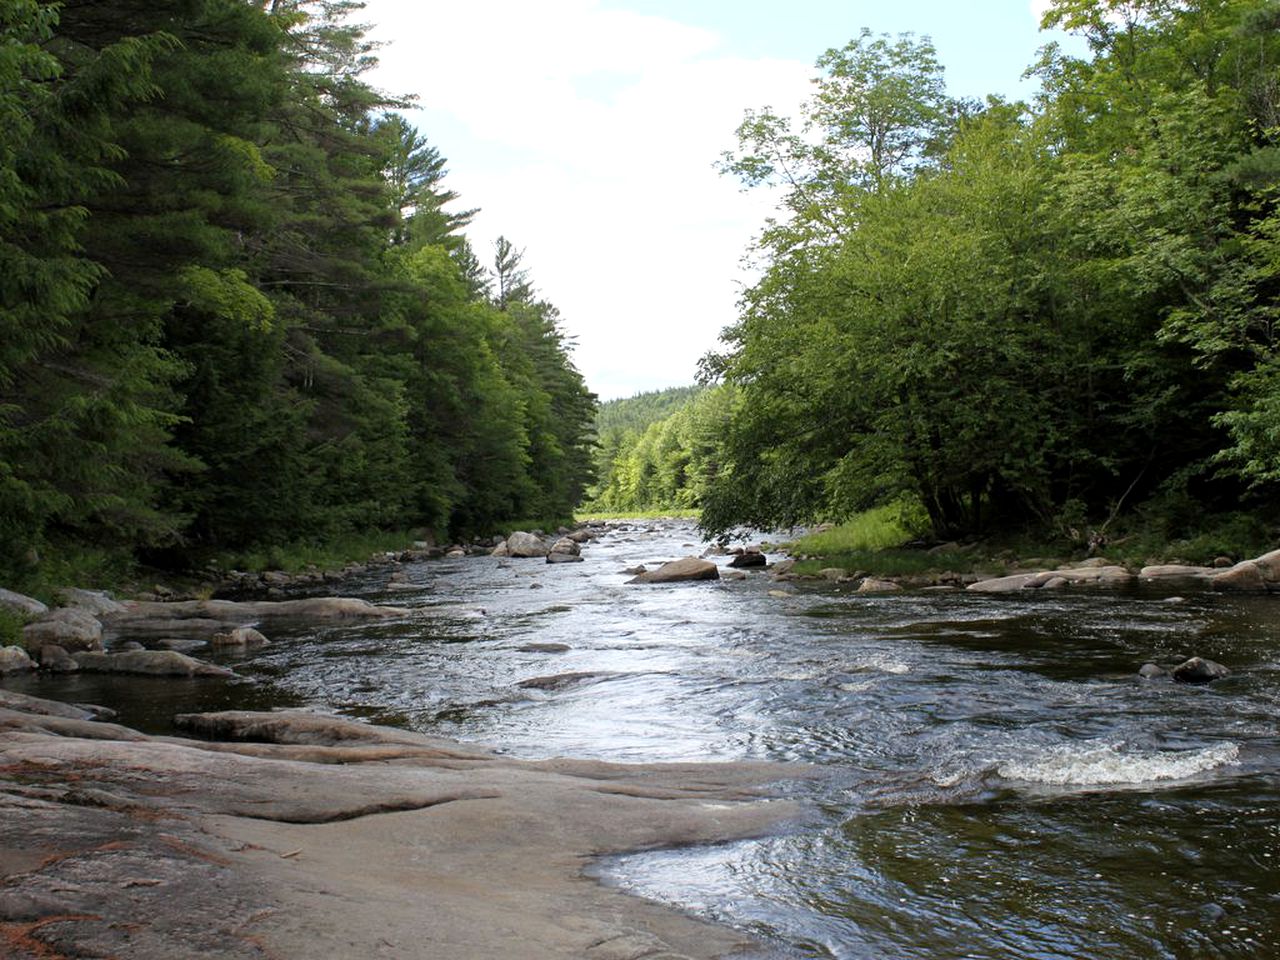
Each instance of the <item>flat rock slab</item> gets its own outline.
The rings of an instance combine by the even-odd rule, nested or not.
[[[42,722],[92,726],[87,720],[23,713],[34,725],[0,735],[0,955],[18,960],[53,957],[112,956],[157,960],[196,956],[290,960],[349,960],[354,957],[438,960],[713,958],[758,948],[746,936],[597,884],[581,874],[592,856],[678,844],[719,842],[766,833],[799,811],[792,803],[762,800],[767,782],[810,775],[802,768],[760,763],[622,765],[572,759],[525,763],[448,741],[311,714],[230,712],[184,718],[188,729],[237,741],[220,743],[150,737],[101,724],[103,737],[90,740],[77,731],[39,728]]]

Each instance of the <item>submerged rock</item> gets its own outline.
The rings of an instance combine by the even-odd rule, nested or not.
[[[878,593],[887,593],[902,592],[904,588],[899,584],[892,581],[868,577],[863,580],[856,592],[861,594]]]
[[[255,629],[248,627],[241,627],[228,632],[215,634],[210,641],[211,646],[215,648],[223,648],[240,649],[257,648],[270,645],[270,641],[261,633]]]
[[[1139,669],[1138,673],[1139,677],[1145,680],[1151,680],[1170,679],[1171,675],[1169,671],[1162,667],[1154,663],[1146,663]]]
[[[1175,681],[1188,684],[1206,684],[1230,675],[1231,671],[1226,667],[1213,661],[1197,657],[1193,657],[1173,669],[1172,676]]]
[[[640,574],[628,583],[645,583],[650,584],[714,580],[719,578],[719,570],[714,562],[692,557],[688,557],[663,564],[658,569]]]

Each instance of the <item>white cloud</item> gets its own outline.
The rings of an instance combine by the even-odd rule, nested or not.
[[[578,338],[577,362],[591,387],[607,397],[692,380],[698,356],[715,347],[718,331],[733,320],[742,276],[737,263],[769,210],[768,198],[743,194],[713,169],[746,109],[768,103],[789,112],[807,92],[810,65],[794,61],[737,59],[724,53],[717,34],[670,20],[602,8],[596,0],[471,0],[463,5],[406,0],[370,0],[365,12],[374,39],[387,41],[374,82],[385,90],[418,94],[420,110],[409,115],[450,159],[450,186],[483,210],[469,233],[483,258],[500,232],[527,249],[527,263],[542,294],[561,308],[567,330]],[[433,124],[461,132],[453,144],[434,139]]]

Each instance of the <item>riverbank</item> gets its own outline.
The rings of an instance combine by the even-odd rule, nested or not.
[[[194,738],[149,737],[98,718],[93,710],[0,692],[0,946],[12,960],[91,955],[166,960],[181,956],[337,960],[358,956],[397,958],[560,958],[721,957],[755,947],[748,937],[602,886],[582,873],[596,857],[627,851],[727,841],[771,832],[800,812],[793,803],[765,799],[767,783],[807,775],[798,768],[768,763],[623,765],[574,760],[520,761],[451,741],[312,714],[228,712],[179,718]]]

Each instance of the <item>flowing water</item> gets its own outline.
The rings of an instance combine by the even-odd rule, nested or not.
[[[624,761],[771,759],[813,764],[825,774],[785,788],[811,802],[812,817],[781,836],[717,847],[648,852],[613,859],[596,869],[605,881],[752,931],[779,957],[1032,959],[1280,958],[1280,600],[1103,589],[1006,596],[929,592],[868,596],[831,584],[777,584],[757,572],[744,581],[662,586],[627,585],[623,567],[702,552],[691,526],[669,523],[620,525],[585,548],[580,565],[474,558],[407,565],[409,583],[392,591],[383,572],[355,586],[359,596],[413,608],[403,621],[276,630],[272,647],[232,662],[252,683],[232,684],[75,678],[34,682],[43,692],[125,706],[124,721],[157,730],[175,710],[297,704],[494,746],[518,757],[569,755]],[[1193,654],[1224,662],[1234,674],[1207,688],[1137,680],[1143,662],[1175,663]]]

